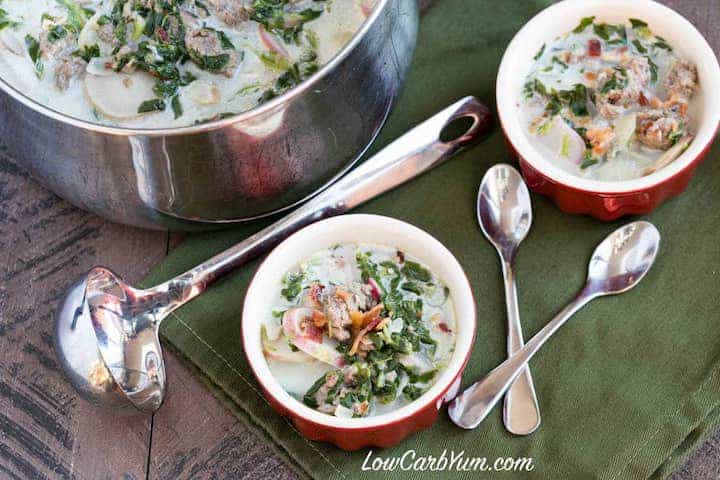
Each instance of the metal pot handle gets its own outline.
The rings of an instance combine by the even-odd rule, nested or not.
[[[169,311],[174,310],[203,292],[216,280],[275,246],[292,233],[318,220],[343,213],[394,188],[444,162],[489,131],[492,125],[492,116],[488,108],[473,97],[465,97],[407,132],[312,200],[278,221],[223,252],[161,286],[166,288],[172,299]],[[462,118],[469,118],[473,120],[467,131],[456,138],[444,141],[440,138],[443,132],[451,123]]]

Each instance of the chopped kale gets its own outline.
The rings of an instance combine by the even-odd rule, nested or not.
[[[73,55],[77,56],[88,62],[93,58],[100,56],[100,47],[96,44],[91,45],[86,45],[81,49],[74,51]]]
[[[647,53],[647,48],[645,48],[642,44],[639,39],[636,39],[632,42],[635,47],[639,53],[643,54]]]
[[[663,49],[668,51],[671,52],[674,50],[672,48],[663,37],[655,36],[656,40],[653,46],[657,48]]]
[[[35,72],[38,78],[42,78],[44,71],[44,67],[42,63],[41,58],[40,45],[38,40],[32,36],[28,34],[25,38],[25,42],[28,52],[29,56],[33,63]]]
[[[287,274],[283,279],[283,285],[284,287],[281,291],[281,295],[287,299],[288,301],[292,301],[296,299],[302,291],[302,284],[305,279],[305,275],[301,273]]]
[[[179,96],[180,95],[176,95],[172,98],[171,103],[171,105],[173,112],[175,120],[183,115],[183,108],[180,101]]]
[[[628,86],[628,82],[627,73],[624,68],[620,67],[616,67],[613,76],[600,88],[599,92],[602,94],[606,94],[614,90],[620,90]]]
[[[17,22],[13,21],[9,18],[7,13],[4,9],[0,8],[0,30],[2,30],[6,28],[13,28],[20,24]]]
[[[93,11],[82,7],[76,0],[55,0],[68,11],[67,22],[68,28],[77,33],[81,31],[89,19],[94,13]]]
[[[648,55],[646,58],[647,58],[651,76],[651,83],[657,83],[658,79],[658,67],[652,60]]]
[[[623,44],[627,43],[627,32],[625,26],[621,24],[610,24],[603,23],[599,24],[593,24],[593,29],[594,33],[607,42],[611,44],[616,44],[618,43]]]
[[[594,23],[595,17],[593,16],[589,17],[582,18],[579,24],[573,31],[573,33],[577,33],[575,34],[581,33],[589,26]]]
[[[286,9],[286,5],[292,3],[288,0],[253,0],[251,19],[263,25],[267,30],[280,36],[287,43],[297,43],[301,32],[303,31],[304,24],[321,16],[324,10],[320,9],[308,8],[298,12]],[[324,0],[315,0],[315,4],[320,4]]]
[[[406,261],[401,271],[407,278],[411,280],[415,280],[427,283],[432,279],[432,277],[429,271],[416,262]]]
[[[403,390],[403,396],[409,401],[413,401],[417,399],[425,393],[425,389],[414,385],[407,385]]]
[[[138,109],[138,113],[146,113],[156,111],[163,111],[166,107],[164,100],[160,99],[151,99],[153,100],[148,100],[141,103]]]
[[[67,36],[68,32],[64,26],[60,24],[56,24],[51,27],[48,32],[47,38],[50,43],[54,43],[58,41]]]

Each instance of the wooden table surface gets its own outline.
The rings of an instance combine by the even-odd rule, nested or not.
[[[92,479],[265,478],[270,471],[276,480],[297,477],[271,450],[232,415],[226,411],[178,359],[166,352],[167,370],[172,383],[165,404],[156,414],[125,418],[93,408],[77,397],[62,375],[52,347],[52,315],[60,297],[72,281],[95,264],[106,264],[132,284],[140,280],[180,240],[178,236],[120,226],[74,208],[34,182],[8,158],[0,158],[0,479]],[[669,4],[690,19],[710,41],[716,52],[720,50],[720,0],[667,0]],[[720,478],[720,430],[675,473],[673,480],[707,480]]]

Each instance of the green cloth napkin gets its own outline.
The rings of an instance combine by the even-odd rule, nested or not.
[[[663,240],[657,263],[644,281],[630,293],[593,302],[564,326],[531,363],[542,415],[541,429],[527,437],[516,437],[505,432],[498,407],[476,431],[456,429],[444,412],[433,428],[413,435],[396,448],[373,452],[387,459],[414,449],[418,456],[455,452],[466,457],[532,457],[536,468],[530,473],[502,473],[503,478],[604,479],[665,478],[720,422],[720,344],[716,328],[720,317],[720,248],[717,237],[720,227],[720,152],[715,147],[684,195],[672,200],[647,217],[662,232]],[[288,421],[269,408],[246,362],[240,340],[240,311],[246,287],[259,262],[253,262],[166,320],[161,330],[164,341],[192,364],[214,392],[240,418],[266,438],[301,474],[316,478],[378,478],[402,474],[410,478],[435,478],[436,472],[374,472],[360,471],[367,452],[346,453],[331,446],[302,439]],[[430,173],[365,205],[357,211],[386,215],[409,222],[433,234],[455,254],[469,276],[478,302],[477,341],[463,381],[466,387],[505,359],[505,310],[498,258],[477,227],[474,208],[477,189],[486,169],[497,162],[512,162],[498,128],[487,141]],[[423,17],[416,58],[401,100],[375,146],[375,150],[464,95],[474,94],[493,107],[495,73],[505,46],[524,23],[550,1],[497,2],[486,0],[442,0]],[[527,339],[571,299],[584,280],[589,256],[598,242],[625,221],[608,224],[590,218],[563,214],[548,199],[534,195],[534,225],[517,258],[521,317]],[[148,286],[182,272],[270,223],[262,220],[226,231],[189,236],[145,282]],[[478,478],[492,473],[447,472],[449,478]]]

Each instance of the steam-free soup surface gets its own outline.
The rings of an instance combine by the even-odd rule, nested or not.
[[[455,346],[456,328],[452,299],[446,286],[427,268],[405,253],[386,246],[359,244],[343,244],[314,254],[285,275],[262,327],[263,350],[271,372],[287,392],[313,409],[332,415],[349,418],[376,415],[392,411],[416,399],[429,389],[447,365]]]
[[[186,126],[246,111],[294,87],[331,59],[353,36],[374,7],[375,0],[1,0],[0,8],[0,76],[11,85],[37,102],[74,117],[110,125],[155,128]]]
[[[693,139],[692,100],[699,86],[696,66],[677,53],[674,46],[653,32],[648,24],[640,19],[629,19],[627,23],[607,24],[590,17],[581,20],[575,29],[543,46],[537,52],[525,85],[524,100],[519,109],[531,140],[541,152],[559,167],[575,175],[597,180],[616,181],[636,178],[653,173],[673,162],[688,146]]]

